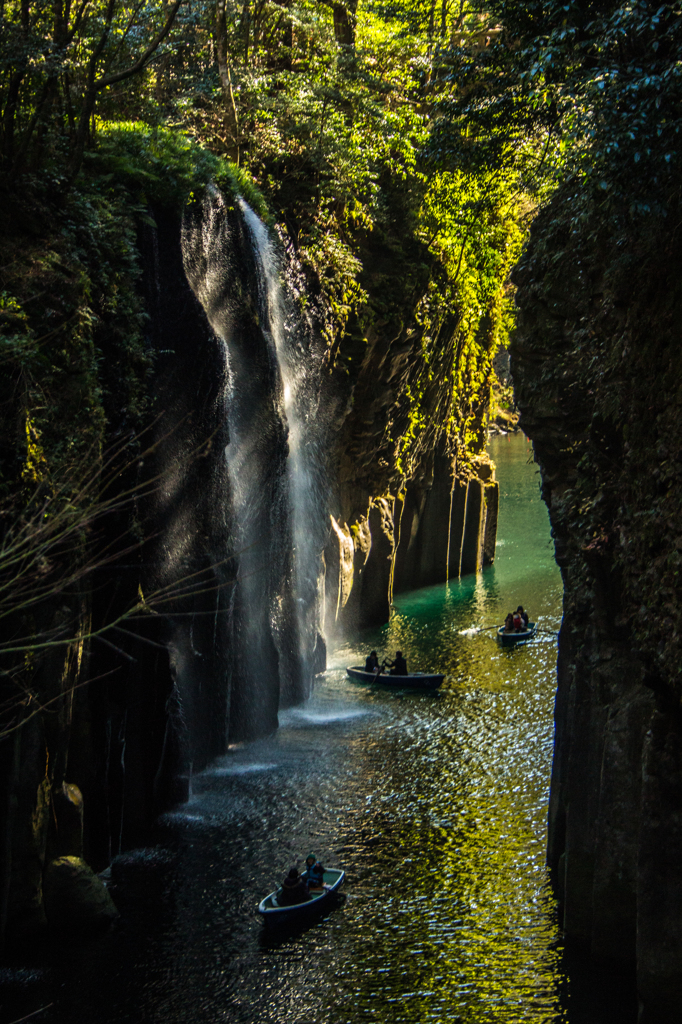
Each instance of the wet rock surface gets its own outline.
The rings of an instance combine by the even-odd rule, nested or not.
[[[106,930],[118,916],[117,909],[103,882],[81,858],[69,856],[55,859],[47,865],[43,883],[45,912],[50,930],[56,934],[75,934],[79,936],[91,931]]]
[[[673,1024],[678,1021],[682,978],[682,834],[679,827],[682,792],[680,652],[682,609],[679,569],[681,490],[678,460],[682,437],[679,326],[682,321],[679,239],[662,223],[632,223],[624,216],[586,238],[564,229],[561,195],[535,224],[529,248],[515,273],[521,322],[510,353],[522,428],[533,440],[566,594],[559,646],[555,749],[550,803],[549,856],[566,935],[600,961],[619,962],[637,971],[641,1024]]]

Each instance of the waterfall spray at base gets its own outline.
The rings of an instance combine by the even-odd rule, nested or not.
[[[319,361],[312,336],[301,328],[282,282],[283,262],[264,225],[244,202],[232,204],[215,188],[187,210],[183,222],[183,254],[186,276],[224,350],[227,371],[224,401],[228,440],[224,450],[230,494],[226,497],[237,584],[232,588],[229,612],[228,739],[250,739],[275,729],[278,709],[304,700],[310,693],[314,672],[323,668],[324,646],[319,634],[317,582],[324,539],[324,511],[320,441],[315,423]]]

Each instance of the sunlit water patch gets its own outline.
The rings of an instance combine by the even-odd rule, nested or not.
[[[524,437],[495,441],[502,490],[496,565],[479,575],[399,597],[389,625],[351,637],[329,656],[330,666],[308,705],[281,714],[279,731],[269,739],[237,747],[193,780],[191,805],[163,818],[160,840],[176,849],[170,893],[153,908],[128,902],[119,930],[92,943],[87,955],[55,964],[63,989],[43,1021],[85,1024],[198,1024],[228,1021],[238,1024],[519,1024],[631,1024],[629,1015],[612,995],[599,1008],[591,991],[583,998],[567,976],[545,863],[545,838],[551,752],[557,630],[560,622],[561,580],[552,558],[547,518]],[[326,918],[299,934],[267,935],[255,912],[259,900],[310,852],[347,871],[346,900]],[[402,649],[411,668],[446,672],[448,685],[435,695],[389,690],[353,682],[345,674],[345,665],[358,664],[373,647],[383,655]],[[520,648],[499,647],[492,629],[521,602],[541,628],[538,638]]]

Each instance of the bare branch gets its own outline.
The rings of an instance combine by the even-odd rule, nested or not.
[[[133,76],[141,71],[146,67],[161,43],[169,33],[179,8],[187,0],[175,0],[163,27],[145,51],[135,63],[126,69],[103,77],[94,82],[97,91]]]

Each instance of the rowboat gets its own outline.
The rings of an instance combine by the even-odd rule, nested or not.
[[[261,901],[258,908],[258,913],[262,915],[266,924],[292,923],[296,921],[302,921],[326,910],[332,902],[332,897],[339,889],[345,877],[345,871],[338,869],[326,869],[323,874],[325,888],[319,891],[313,890],[306,902],[290,905],[280,905],[278,900],[282,893],[281,887],[272,892]]]
[[[497,632],[497,636],[503,645],[513,645],[531,639],[536,633],[536,623],[530,621],[526,630],[515,632],[506,632],[504,625],[498,628]]]
[[[357,681],[368,683],[378,683],[384,686],[399,689],[407,688],[425,690],[434,690],[440,687],[445,677],[441,674],[412,673],[408,675],[391,675],[387,673],[368,672],[359,666],[346,668],[348,676]]]

